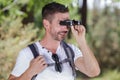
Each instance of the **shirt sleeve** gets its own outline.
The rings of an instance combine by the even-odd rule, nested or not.
[[[17,57],[15,65],[11,73],[13,75],[17,77],[23,74],[29,66],[30,62],[31,61],[33,57],[29,57],[33,54],[30,53],[32,53],[28,47],[26,48],[25,48],[19,52],[18,57]]]
[[[73,50],[75,55],[74,60],[74,61],[79,57],[83,57],[82,53],[79,48],[72,44],[71,43],[71,47]]]

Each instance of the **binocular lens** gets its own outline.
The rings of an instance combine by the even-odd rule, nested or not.
[[[63,20],[65,21],[60,21],[59,25],[60,23],[60,25],[69,26],[81,25],[81,22],[80,21],[70,20]]]

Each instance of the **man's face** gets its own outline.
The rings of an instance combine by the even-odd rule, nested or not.
[[[59,21],[68,20],[69,18],[69,13],[56,13],[55,15],[54,13],[54,18],[52,20],[50,24],[50,32],[49,33],[53,39],[59,41],[63,40],[66,36],[69,30],[70,29],[66,26],[58,24],[61,22]]]

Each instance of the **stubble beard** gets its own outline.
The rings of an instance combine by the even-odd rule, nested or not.
[[[56,32],[58,33],[53,33],[51,34],[54,40],[60,41],[64,40],[67,35],[67,32]],[[64,35],[61,34],[65,33],[64,34]]]

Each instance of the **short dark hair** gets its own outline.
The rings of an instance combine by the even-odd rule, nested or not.
[[[69,12],[68,6],[67,8],[65,5],[59,3],[53,2],[51,3],[50,3],[44,6],[42,10],[42,19],[45,19],[50,20],[54,17],[51,15],[55,15],[54,14],[59,12],[61,13],[64,13]]]

